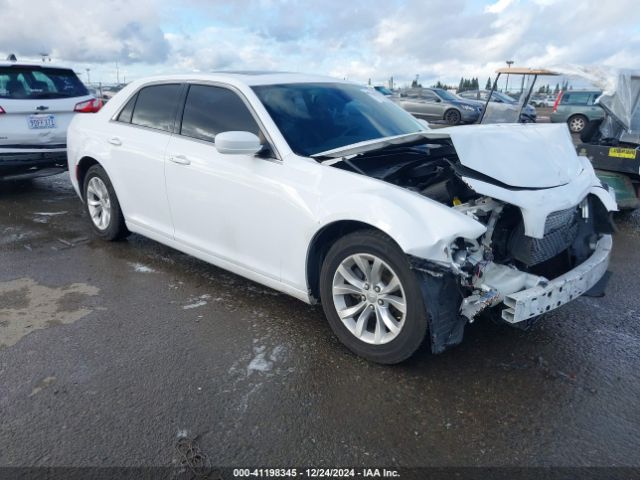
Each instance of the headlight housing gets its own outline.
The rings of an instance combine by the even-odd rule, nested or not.
[[[470,111],[474,111],[474,108],[468,105],[461,105],[460,107],[465,110]]]

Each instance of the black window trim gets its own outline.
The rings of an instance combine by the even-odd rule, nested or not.
[[[162,81],[157,81],[146,83],[138,88],[131,94],[126,99],[117,109],[115,113],[111,117],[109,121],[118,124],[169,135],[173,135],[175,132],[177,116],[183,97],[184,88],[185,88],[184,82],[172,80],[166,80]],[[124,122],[118,120],[119,115],[133,98],[136,97],[133,111],[132,112],[132,120],[133,118],[133,113],[137,104],[138,95],[144,88],[155,86],[160,86],[162,85],[177,85],[179,88],[177,102],[173,116],[173,123],[170,131],[160,129],[143,125],[139,125],[131,122]]]
[[[135,110],[135,106],[137,102],[139,90],[138,89],[133,96],[129,97],[125,103],[122,106],[119,111],[114,117],[114,121],[118,123],[131,125],[138,126],[132,123],[133,111]],[[127,122],[118,119],[126,107],[133,99],[133,107],[131,113],[131,119]]]
[[[236,93],[243,102],[256,122],[261,132],[264,136],[275,158],[260,157],[261,159],[278,163],[283,163],[282,157],[276,145],[261,119],[243,92],[233,85],[213,80],[183,80],[177,81],[168,79],[166,80],[159,80],[147,83],[140,86],[126,98],[111,117],[109,122],[113,122],[118,124],[136,128],[140,128],[163,134],[174,135],[193,141],[204,143],[208,145],[213,145],[213,143],[208,141],[180,135],[182,116],[184,111],[188,89],[190,85],[211,86],[224,88]],[[117,119],[130,100],[146,87],[166,84],[180,84],[181,88],[178,95],[178,104],[175,111],[173,131],[166,131],[136,124],[118,121]]]
[[[223,88],[237,95],[251,114],[259,129],[265,138],[268,145],[275,158],[260,157],[266,160],[282,163],[282,158],[275,144],[257,113],[244,94],[244,93],[232,85],[214,81],[199,80],[185,81],[185,87],[184,96],[181,100],[181,103],[176,121],[176,127],[175,134],[186,139],[210,145],[214,145],[215,143],[207,140],[196,138],[181,134],[182,120],[189,88],[191,85],[200,86],[207,86]]]

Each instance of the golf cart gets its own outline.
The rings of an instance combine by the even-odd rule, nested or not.
[[[589,157],[600,179],[614,188],[618,205],[621,210],[631,210],[640,207],[640,72],[624,70],[611,75],[608,81],[609,85],[602,85],[604,92],[596,101],[606,113],[604,119],[591,122],[581,134],[581,142],[578,146],[578,154]]]
[[[577,147],[578,154],[588,157],[602,182],[615,190],[618,207],[622,210],[631,210],[640,206],[640,72],[620,71],[590,67],[563,67],[552,70],[523,68],[499,68],[492,90],[509,93],[508,84],[516,85],[517,104],[506,104],[487,101],[484,111],[479,123],[517,123],[520,119],[521,113],[531,97],[538,76],[557,76],[561,75],[578,77],[602,89],[604,93],[595,101],[606,112],[603,119],[590,122],[580,135],[580,142]]]

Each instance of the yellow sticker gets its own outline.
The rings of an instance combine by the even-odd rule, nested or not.
[[[632,159],[636,159],[636,149],[611,147],[609,151],[608,157],[614,157]]]

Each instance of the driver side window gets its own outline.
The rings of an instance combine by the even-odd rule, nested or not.
[[[260,137],[260,130],[255,120],[245,104],[236,93],[226,88],[213,86],[199,85],[190,85],[185,104],[180,131],[181,135],[205,141],[214,142],[216,135],[221,132],[230,131],[248,131]]]
[[[428,101],[429,102],[436,102],[438,101],[438,97],[434,94],[431,92],[424,92],[423,95],[424,100]]]

